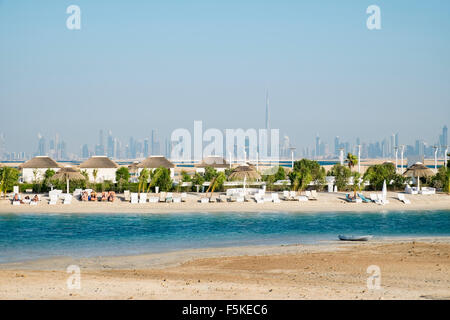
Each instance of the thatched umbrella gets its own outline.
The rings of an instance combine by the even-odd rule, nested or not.
[[[61,169],[51,178],[53,179],[62,181],[66,181],[67,187],[67,194],[69,194],[69,181],[77,181],[87,179],[84,175],[80,173],[80,171],[68,166]]]
[[[406,170],[403,175],[409,177],[417,177],[417,187],[420,188],[420,177],[429,177],[434,175],[433,171],[424,165],[420,162],[417,162]]]
[[[245,177],[248,180],[257,180],[261,178],[260,174],[256,171],[254,166],[244,165],[240,166],[239,166],[233,170],[229,177],[230,180],[244,180]]]

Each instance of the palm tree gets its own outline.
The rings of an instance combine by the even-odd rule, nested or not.
[[[94,183],[96,183],[96,181],[98,173],[98,169],[94,169],[92,173],[94,179]]]
[[[354,155],[349,152],[347,155],[346,161],[350,170],[352,170],[353,167],[358,164],[358,160],[357,156]]]

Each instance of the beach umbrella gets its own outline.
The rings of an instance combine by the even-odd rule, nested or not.
[[[52,178],[52,179],[62,181],[66,181],[67,187],[67,194],[69,194],[69,181],[75,181],[84,180],[85,176],[83,175],[77,170],[69,166],[68,166],[59,170]]]
[[[251,181],[261,179],[261,178],[260,174],[256,171],[255,167],[251,165],[241,165],[243,166],[239,166],[233,170],[229,177],[230,180],[241,180],[241,181],[245,179]]]
[[[419,161],[411,166],[405,171],[403,175],[407,177],[417,177],[417,186],[420,191],[420,177],[429,177],[434,175],[434,172]]]
[[[384,180],[382,190],[382,196],[385,201],[387,198],[387,191],[386,180]]]

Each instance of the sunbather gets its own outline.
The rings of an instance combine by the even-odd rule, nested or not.
[[[108,195],[108,201],[110,202],[114,202],[115,198],[115,193],[114,191],[110,191]]]
[[[13,198],[13,202],[21,202],[19,203],[23,204],[23,201],[21,201],[18,194],[16,193]]]
[[[104,202],[102,201],[107,201],[108,200],[106,192],[102,192],[101,201]]]
[[[92,201],[97,201],[97,193],[95,191],[91,192],[91,194],[89,200]]]
[[[84,191],[81,196],[81,200],[84,201],[89,201],[89,197],[88,192]]]
[[[39,200],[39,199],[38,195],[34,195],[34,196],[31,201],[34,202],[38,202]]]

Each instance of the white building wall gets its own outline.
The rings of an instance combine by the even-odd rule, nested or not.
[[[44,179],[45,173],[48,169],[50,169],[56,172],[60,170],[60,168],[23,168],[22,171],[22,178],[25,183],[34,183],[35,179],[34,172],[35,170],[37,172],[36,177],[37,181],[41,181]]]
[[[116,181],[116,174],[117,168],[97,168],[97,176],[95,181],[96,183],[100,183],[104,181],[112,181],[114,184]],[[81,168],[80,170],[81,172],[86,171],[88,174],[89,180],[90,182],[94,182],[94,178],[93,174],[94,168]]]

